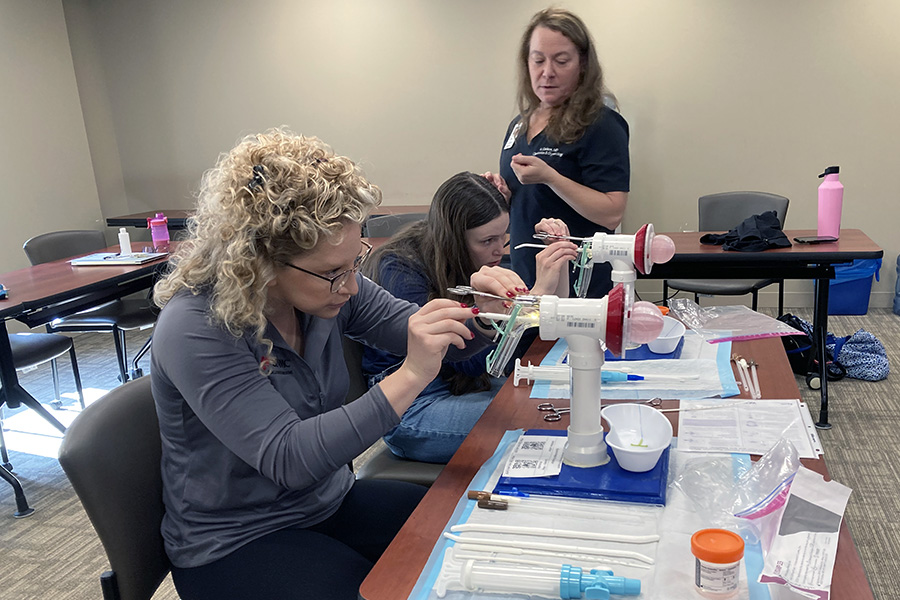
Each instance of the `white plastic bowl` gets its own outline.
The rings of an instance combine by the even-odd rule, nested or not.
[[[673,430],[671,424],[666,416],[654,408],[643,404],[616,404],[604,407],[600,413],[610,426],[609,433],[606,437],[606,443],[613,451],[618,463],[623,469],[633,472],[645,472],[654,468],[664,450],[670,446]]]
[[[663,328],[659,336],[655,340],[648,342],[648,349],[652,352],[658,354],[668,354],[674,351],[685,333],[685,327],[683,323],[669,316],[663,316]]]

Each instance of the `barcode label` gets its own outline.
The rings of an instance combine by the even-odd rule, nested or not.
[[[519,447],[523,450],[534,450],[541,451],[544,449],[545,441],[523,441]]]

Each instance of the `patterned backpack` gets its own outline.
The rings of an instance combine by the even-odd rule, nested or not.
[[[884,345],[871,332],[861,329],[851,335],[835,339],[833,345],[827,346],[832,353],[837,356],[837,360],[846,370],[847,377],[870,381],[878,381],[887,378],[890,372],[889,363]]]

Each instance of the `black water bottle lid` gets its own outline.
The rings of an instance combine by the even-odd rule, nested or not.
[[[835,174],[839,173],[839,166],[828,166],[823,173],[817,177],[822,178],[829,174]]]

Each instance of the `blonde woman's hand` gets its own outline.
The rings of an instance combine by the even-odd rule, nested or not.
[[[544,218],[534,226],[535,233],[544,233],[550,236],[561,238],[566,237],[570,235],[568,227],[566,223],[560,219],[552,218]],[[544,242],[549,245],[555,240],[549,239]]]
[[[488,171],[481,175],[484,177],[494,185],[503,196],[507,203],[509,203],[511,196],[511,192],[504,178],[499,174]]]
[[[511,166],[519,182],[523,184],[549,184],[551,179],[558,173],[544,161],[538,157],[515,154],[511,160]]]
[[[473,309],[453,300],[445,299],[436,299],[427,303],[409,318],[407,335],[408,339],[407,356],[400,370],[405,370],[421,384],[420,391],[437,376],[441,368],[441,364],[448,348],[451,344],[461,349],[465,348],[466,342],[472,339],[473,334],[466,325],[466,321],[476,316]]]
[[[552,243],[538,253],[536,257],[536,281],[531,292],[536,295],[552,294],[562,296],[567,295],[560,292],[562,286],[568,287],[568,264],[577,258],[578,252],[578,245],[566,240],[560,240]]]

